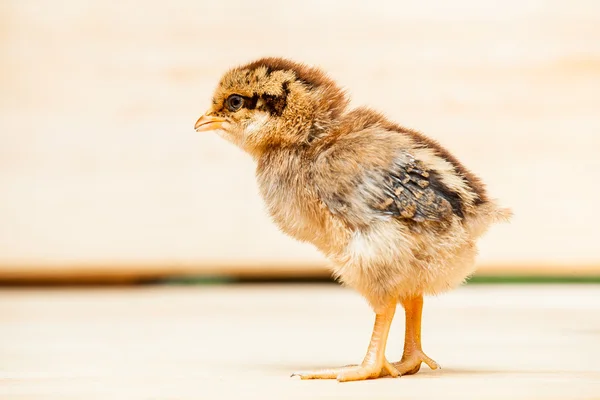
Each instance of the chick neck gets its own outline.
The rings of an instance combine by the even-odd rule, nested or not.
[[[335,96],[331,97],[331,88],[325,88],[329,90],[315,90],[308,93],[303,93],[299,96],[294,96],[296,101],[289,103],[283,114],[272,123],[264,127],[260,135],[260,139],[253,143],[253,148],[250,152],[256,160],[267,154],[283,152],[288,153],[304,153],[309,152],[339,127],[341,121],[347,113],[347,101],[345,97],[340,95],[341,91],[336,88]]]

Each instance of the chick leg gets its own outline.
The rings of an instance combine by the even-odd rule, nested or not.
[[[406,319],[405,330],[405,339],[403,355],[400,362],[393,363],[401,375],[409,375],[417,373],[420,369],[421,363],[425,363],[433,370],[440,368],[438,364],[424,353],[421,346],[421,321],[423,302],[423,297],[419,296],[414,298],[401,300],[401,302],[405,310]]]
[[[336,379],[341,382],[363,380],[373,378],[377,378],[383,375],[390,375],[395,378],[400,374],[393,365],[386,360],[385,355],[385,351],[387,339],[391,323],[395,313],[396,306],[395,302],[391,302],[381,313],[377,313],[369,346],[363,362],[359,365],[349,366],[339,368],[325,369],[296,373],[291,376],[299,376],[303,379]]]

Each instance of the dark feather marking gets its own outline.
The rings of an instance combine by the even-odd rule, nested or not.
[[[305,85],[310,89],[312,89],[329,83],[329,79],[325,77],[324,73],[317,69],[298,63],[289,60],[277,58],[264,58],[245,65],[240,68],[252,70],[262,67],[266,67],[266,76],[269,77],[274,71],[285,70],[293,71],[297,80]]]
[[[241,96],[244,100],[243,107],[249,110],[253,110],[257,108],[258,100],[261,99],[264,103],[258,107],[260,110],[265,111],[272,115],[281,116],[287,105],[287,98],[289,91],[286,81],[283,86],[283,94],[278,96],[276,95],[270,95],[264,94],[260,96],[255,93],[251,96]],[[224,108],[227,99],[225,98],[223,105]]]
[[[294,66],[286,65],[276,65],[262,64],[266,69],[265,75],[268,79],[273,72],[281,70],[292,70],[296,75],[296,80],[301,83],[305,85],[310,89],[316,88],[316,85],[306,74],[300,73],[299,69]],[[287,81],[283,84],[287,86]]]
[[[244,97],[244,107],[250,110],[251,110],[255,109],[258,101],[259,97],[257,94],[253,94],[253,96],[251,97]]]
[[[272,115],[281,116],[283,112],[287,105],[287,101],[286,97],[280,96],[263,94],[261,97],[263,101],[262,109]]]
[[[438,221],[447,219],[451,213],[463,218],[464,214],[462,201],[458,194],[449,189],[442,183],[438,174],[433,171],[426,171],[424,167],[412,161],[404,167],[397,170],[389,175],[383,193],[385,197],[376,208],[387,215],[395,215],[407,219],[411,219],[417,222],[429,221]]]
[[[270,77],[273,71],[273,68],[269,65],[266,64],[264,65],[266,69],[265,75],[267,78]]]
[[[285,81],[282,85],[282,95],[276,95],[262,94],[261,98],[263,102],[262,110],[266,111],[272,115],[281,116],[287,106],[287,98],[290,92],[289,87],[289,82]]]
[[[329,113],[329,117],[333,119],[339,117],[348,105],[348,101],[344,93],[322,70],[300,63],[285,59],[272,57],[266,57],[238,67],[239,70],[255,71],[259,68],[264,68],[266,80],[277,71],[288,71],[293,73],[296,77],[288,83],[296,82],[303,86],[305,91],[311,91],[317,89],[322,91],[321,95],[328,100],[325,107]],[[268,108],[274,111],[273,115],[279,115],[287,107],[287,94],[288,90],[284,87],[285,102],[280,99],[275,100],[271,98],[267,99],[272,105]],[[317,134],[308,139],[314,139]]]
[[[438,193],[446,199],[450,204],[454,213],[461,218],[464,218],[464,214],[462,200],[459,195],[455,192],[446,187],[441,181],[437,173],[432,172],[429,179],[430,187],[434,192]]]
[[[457,174],[465,180],[469,187],[476,196],[474,205],[479,205],[489,201],[484,184],[477,176],[470,171],[455,157],[447,150],[436,141],[418,132],[388,121],[383,115],[370,109],[362,107],[352,112],[361,117],[364,127],[374,124],[380,124],[386,129],[407,135],[415,141],[423,146],[431,149],[440,157],[452,164]]]
[[[282,87],[283,97],[284,95],[287,99],[288,94],[289,96],[290,91],[289,87],[289,83],[290,82],[287,81],[283,82]]]

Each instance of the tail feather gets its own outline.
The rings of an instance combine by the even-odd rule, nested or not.
[[[490,226],[495,223],[509,222],[513,216],[511,208],[499,207],[495,201],[489,201],[479,206],[478,206],[475,214],[466,220],[465,228],[475,237],[479,237],[486,233]]]

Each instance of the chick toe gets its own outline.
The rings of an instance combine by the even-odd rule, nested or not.
[[[401,376],[406,375],[411,375],[417,373],[420,369],[422,363],[425,363],[430,369],[435,370],[441,368],[439,364],[435,361],[426,355],[422,350],[416,350],[405,357],[403,356],[402,360],[393,364]]]

